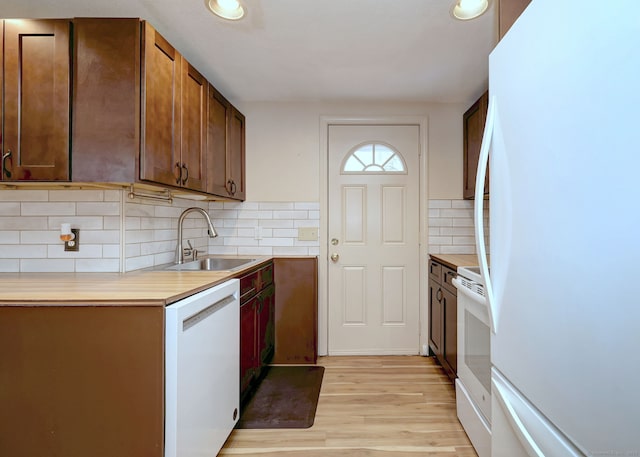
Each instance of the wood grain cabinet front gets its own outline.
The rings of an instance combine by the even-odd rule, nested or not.
[[[270,261],[248,272],[243,273],[238,277],[240,284],[240,389],[241,401],[246,401],[252,390],[260,380],[264,372],[265,367],[271,362],[274,351],[274,342],[275,286],[273,280],[273,262]]]
[[[486,92],[463,114],[463,164],[464,168],[463,177],[463,197],[466,199],[471,199],[475,197],[476,176],[478,164],[488,107],[488,92]],[[484,186],[484,196],[488,195],[489,191],[489,171],[487,170]]]
[[[457,291],[451,280],[456,277],[456,271],[431,258],[429,262],[429,350],[436,358],[452,381],[456,378],[457,368]]]
[[[141,157],[141,179],[204,192],[205,186],[203,174],[204,170],[206,131],[206,113],[208,84],[205,78],[190,64],[147,22],[143,22],[143,59],[142,91],[144,124]]]
[[[164,306],[156,306],[75,304],[67,306],[35,303],[28,306],[12,305],[0,307],[0,455],[15,457],[50,456],[135,457],[163,457],[164,451]]]
[[[73,160],[72,181],[84,182],[136,183],[141,182],[189,190],[227,198],[244,199],[244,117],[213,88],[203,75],[148,23],[137,19],[74,18],[74,35]],[[215,100],[225,100],[216,105]],[[240,126],[236,119],[242,119]]]
[[[3,30],[0,34],[0,50],[4,50],[0,64],[1,83],[0,94],[0,149],[2,156],[0,181],[68,181],[70,177],[71,42],[71,21],[66,19],[50,20],[6,20],[2,21]]]
[[[207,167],[206,174],[207,178],[206,189],[208,193],[234,199],[245,200],[245,117],[221,94],[210,84],[207,123]]]

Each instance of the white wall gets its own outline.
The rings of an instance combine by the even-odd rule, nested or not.
[[[400,103],[365,103],[253,102],[238,106],[246,117],[247,201],[319,201],[319,180],[320,116],[358,117],[375,116],[426,116],[428,120],[428,199],[462,199],[462,117],[466,106],[454,104]]]

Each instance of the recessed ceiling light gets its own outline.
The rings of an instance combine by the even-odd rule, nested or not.
[[[238,0],[205,0],[208,9],[218,16],[230,20],[239,20],[244,16],[245,12],[242,6]]]
[[[487,10],[488,6],[488,0],[457,0],[456,3],[452,9],[451,12],[454,18],[461,20],[468,20],[473,19],[480,16]]]

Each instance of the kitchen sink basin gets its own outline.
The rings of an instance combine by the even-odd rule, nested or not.
[[[186,262],[182,264],[174,264],[165,268],[166,270],[187,271],[225,271],[241,269],[245,266],[257,260],[256,258],[236,258],[214,257],[205,257],[207,258],[199,259],[194,261]]]

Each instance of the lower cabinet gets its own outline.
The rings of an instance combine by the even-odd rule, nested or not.
[[[251,271],[244,273],[240,277],[240,396],[242,401],[247,398],[252,389],[260,379],[264,368],[270,363],[274,353],[275,332],[274,327],[275,303],[275,286],[273,280],[273,262],[268,262]]]
[[[317,360],[317,283],[318,279],[317,266],[317,257],[290,257],[274,259],[274,275],[278,290],[276,298],[275,329],[275,354],[272,362],[282,364],[315,364]]]
[[[16,305],[0,306],[0,431],[0,456],[15,457],[50,456],[135,457],[163,457],[164,449],[164,306],[75,304],[71,305],[34,304],[28,306]]]
[[[456,277],[456,271],[432,258],[429,262],[429,350],[441,365],[451,380],[456,379],[457,367],[457,291],[451,280]]]

